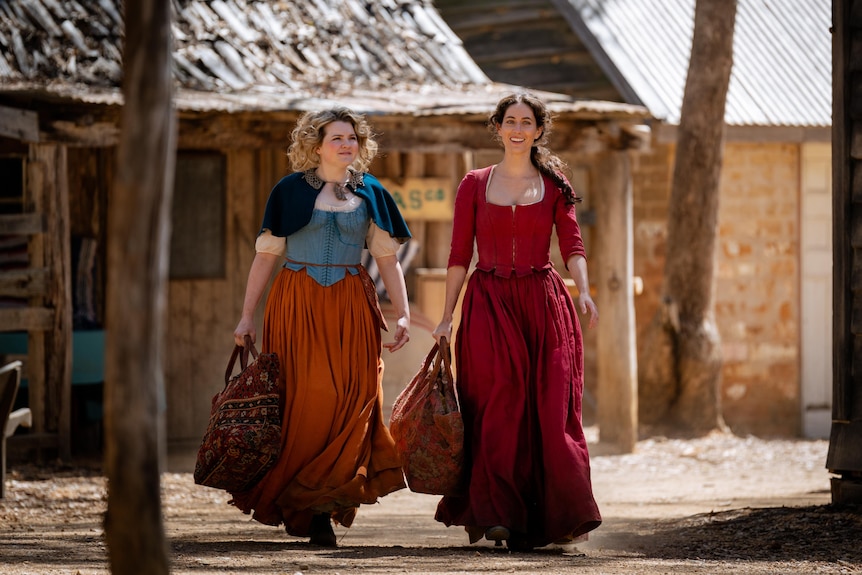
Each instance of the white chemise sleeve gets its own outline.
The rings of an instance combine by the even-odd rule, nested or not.
[[[399,242],[388,233],[380,228],[373,222],[371,222],[366,238],[366,243],[368,247],[370,254],[375,258],[394,255],[396,254],[400,246]]]
[[[286,238],[282,237],[274,236],[269,229],[265,229],[257,238],[255,244],[255,251],[258,253],[268,253],[281,257],[285,256]]]

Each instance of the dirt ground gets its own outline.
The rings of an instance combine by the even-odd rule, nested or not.
[[[319,548],[285,534],[283,530],[258,524],[227,504],[225,493],[193,484],[190,457],[173,457],[163,478],[163,507],[173,573],[187,575],[238,573],[253,575],[426,573],[430,574],[539,573],[546,574],[769,574],[862,573],[862,508],[835,508],[830,504],[829,475],[824,466],[828,444],[824,441],[765,440],[718,434],[695,440],[652,439],[639,442],[635,454],[603,456],[600,444],[592,443],[593,485],[605,522],[584,542],[567,546],[552,546],[529,553],[513,553],[485,542],[470,546],[462,528],[447,528],[432,519],[438,497],[399,491],[361,510],[352,528],[336,527],[339,548]],[[0,500],[0,573],[11,575],[91,575],[108,573],[102,526],[106,483],[98,469],[33,467],[18,464],[10,466],[5,500]]]

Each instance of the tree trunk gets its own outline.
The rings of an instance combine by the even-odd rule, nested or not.
[[[736,0],[697,0],[692,48],[681,113],[669,210],[667,250],[662,298],[659,310],[646,332],[639,362],[640,416],[642,422],[688,434],[701,434],[724,426],[720,405],[720,381],[722,362],[719,336],[713,317],[713,283],[720,175],[723,151],[725,105],[733,57],[733,40]]]
[[[175,118],[172,108],[170,8],[169,0],[126,0],[122,129],[118,150],[117,170],[109,206],[107,325],[106,354],[106,466],[108,481],[108,508],[105,523],[106,538],[112,574],[169,574],[168,554],[161,511],[160,474],[164,454],[163,421],[164,397],[162,364],[163,325],[169,252],[170,218],[175,148]]]

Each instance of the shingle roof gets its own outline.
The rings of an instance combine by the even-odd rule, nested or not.
[[[343,0],[339,2],[312,0],[301,2],[239,0],[173,0],[176,78],[182,87],[218,91],[247,89],[251,86],[298,89],[320,87],[336,90],[343,84],[368,88],[413,83],[445,85],[484,84],[489,82],[427,0]],[[0,63],[0,78],[7,80],[47,78],[109,86],[118,86],[121,78],[122,5],[117,0],[101,0],[83,3],[72,0],[1,0],[0,5],[0,44],[4,47]]]
[[[727,101],[726,122],[732,125],[827,127],[831,125],[831,4],[823,0],[738,0],[738,6],[734,42],[734,63]],[[672,124],[678,124],[688,63],[693,25],[695,0],[560,0],[570,4],[591,36],[592,48],[602,50],[612,63],[610,74],[616,73],[621,93],[632,93],[655,115]]]
[[[335,99],[364,112],[430,114],[480,106],[483,111],[511,86],[492,83],[469,56],[458,39],[440,17],[430,0],[307,0],[300,2],[277,0],[172,0],[175,50],[173,59],[178,108],[194,110],[249,110],[310,109]],[[24,94],[40,91],[73,101],[119,104],[122,75],[122,0],[0,0],[0,92]],[[618,107],[635,114],[643,118],[644,109]],[[550,98],[571,103],[572,99],[556,95]],[[578,109],[590,108],[588,103],[576,103]]]

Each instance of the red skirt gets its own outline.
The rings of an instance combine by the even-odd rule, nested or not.
[[[525,276],[505,278],[477,270],[470,276],[462,307],[462,316],[455,343],[457,383],[464,418],[469,477],[466,497],[444,497],[437,506],[436,519],[447,525],[463,525],[476,541],[488,526],[503,525],[522,537],[530,545],[539,546],[580,536],[599,526],[602,520],[591,488],[589,454],[581,419],[583,384],[583,342],[575,306],[561,276],[552,268]]]
[[[233,494],[231,503],[263,523],[273,525],[285,524],[288,534],[306,537],[313,513],[328,512],[336,522],[349,527],[360,504],[375,503],[378,498],[405,486],[398,456],[382,414],[382,373],[380,324],[367,297],[360,276],[349,275],[332,286],[323,287],[304,272],[284,269],[277,274],[267,300],[261,351],[278,353],[284,380],[284,407],[282,421],[282,449],[278,462],[256,486],[247,492]]]

